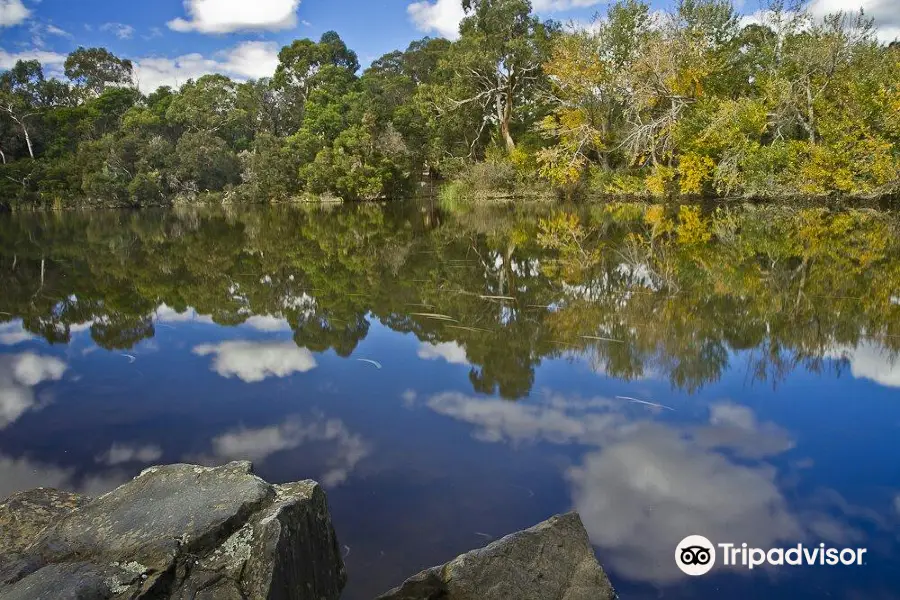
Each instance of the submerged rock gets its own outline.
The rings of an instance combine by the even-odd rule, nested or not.
[[[399,587],[379,597],[379,600],[614,600],[617,596],[607,576],[597,561],[580,518],[575,512],[554,517],[532,528],[508,536],[485,547],[462,555],[444,565],[428,569],[409,579]]]
[[[13,552],[0,554],[0,598],[143,598],[337,600],[347,579],[323,490],[314,480],[274,486],[253,475],[249,462],[237,462],[216,468],[182,465],[149,468],[130,482],[93,501],[70,495],[67,501],[54,490],[34,490],[27,504],[13,498],[0,506],[0,524],[9,520],[35,523],[14,531]],[[38,519],[28,507],[49,505],[59,506]]]

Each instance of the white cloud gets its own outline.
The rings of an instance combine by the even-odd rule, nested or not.
[[[416,404],[417,398],[418,396],[416,391],[412,389],[407,389],[401,394],[401,398],[405,407],[409,408],[413,408]]]
[[[0,0],[0,27],[7,27],[20,24],[26,20],[30,15],[30,11],[24,5],[21,0]]]
[[[459,26],[465,15],[461,0],[420,0],[407,6],[407,14],[417,29],[426,33],[436,32],[440,35],[449,39],[456,39],[459,34]],[[599,4],[604,0],[532,0],[534,12],[543,13],[560,12],[578,8],[584,8]]]
[[[69,481],[73,471],[68,469],[64,469],[54,466],[37,463],[26,458],[14,459],[0,454],[0,500],[4,499],[14,493],[40,487],[59,489],[69,489]]]
[[[442,359],[451,364],[464,365],[469,365],[465,348],[454,342],[446,342],[438,344],[423,343],[418,347],[417,355],[420,359],[427,360],[437,360]]]
[[[425,33],[435,32],[448,39],[457,39],[459,32],[459,24],[465,16],[461,0],[424,0],[408,5],[407,10],[409,16],[416,28]]]
[[[149,92],[165,85],[178,88],[190,79],[196,79],[204,75],[215,73],[223,74],[240,81],[272,76],[278,65],[279,46],[272,42],[249,41],[217,53],[211,58],[198,53],[188,54],[174,58],[156,57],[139,58],[135,62],[135,76],[142,91]]]
[[[48,34],[62,37],[71,38],[74,36],[72,34],[62,29],[51,24],[48,24],[45,28],[45,32]]]
[[[136,79],[141,90],[148,93],[156,90],[159,86],[166,85],[178,88],[190,79],[196,79],[204,75],[216,73],[226,75],[238,81],[242,81],[272,76],[278,65],[278,54],[280,47],[275,42],[247,41],[209,56],[198,53],[188,54],[173,58],[153,56],[138,58],[133,61]],[[62,69],[67,55],[36,49],[18,52],[9,52],[0,48],[0,69],[10,69],[19,60],[39,60],[49,74],[62,76]]]
[[[152,463],[158,460],[162,457],[162,450],[159,446],[153,445],[136,446],[116,443],[106,452],[97,458],[97,461],[112,466],[133,462],[138,462],[146,464]]]
[[[178,18],[168,22],[169,29],[181,32],[193,31],[218,34],[238,31],[255,30],[277,31],[296,27],[298,22],[297,13],[301,0],[184,0],[185,9],[190,19]]]
[[[309,422],[305,423],[298,419],[292,419],[282,424],[258,429],[241,429],[218,436],[212,440],[213,452],[217,461],[246,460],[261,462],[271,455],[282,451],[295,449],[305,444],[316,443],[334,444],[334,449],[324,454],[327,458],[324,467],[324,472],[317,476],[326,487],[333,487],[344,482],[358,463],[370,453],[370,446],[358,435],[352,434],[343,422],[337,419],[326,419],[317,415]]]
[[[95,497],[114,489],[129,479],[127,474],[116,471],[78,478],[74,468],[65,468],[35,461],[28,458],[12,458],[0,454],[0,501],[17,492],[43,487],[71,491]]]
[[[802,28],[810,26],[809,16],[814,20],[820,20],[827,15],[841,12],[849,14],[854,14],[863,9],[867,17],[874,19],[877,27],[877,38],[881,41],[887,43],[900,39],[900,12],[897,8],[896,0],[813,0],[808,7],[808,14],[792,25]],[[799,17],[798,13],[789,11],[783,15],[781,23],[776,22],[776,14],[769,10],[759,10],[741,17],[741,25],[760,24],[765,24],[776,29],[786,26]]]
[[[20,60],[36,60],[40,61],[46,70],[52,70],[60,71],[66,59],[66,55],[37,49],[28,50],[19,52],[8,52],[0,47],[0,69],[10,69]]]
[[[254,315],[246,320],[243,324],[259,331],[268,332],[282,332],[291,330],[290,326],[287,320],[283,318],[270,315]]]
[[[201,315],[194,309],[189,307],[183,312],[179,312],[175,309],[165,304],[161,304],[155,311],[154,319],[158,322],[165,323],[199,322],[212,324],[213,321],[210,315]]]
[[[0,357],[0,430],[14,422],[26,412],[34,408],[37,402],[33,388],[45,381],[56,381],[61,379],[67,368],[67,364],[56,358],[28,352]]]
[[[307,349],[298,347],[292,342],[269,342],[229,341],[216,345],[208,344],[194,348],[194,353],[201,356],[215,355],[211,369],[225,378],[236,377],[247,383],[254,383],[262,381],[269,377],[283,378],[298,373],[304,373],[316,368],[317,364],[313,354]]]
[[[786,431],[772,423],[760,423],[750,408],[729,402],[721,402],[710,405],[709,426],[703,426],[690,429],[695,442],[700,446],[710,449],[726,449],[743,458],[758,459],[775,456],[793,448],[795,444]]]
[[[33,335],[25,330],[21,320],[18,320],[0,324],[0,344],[5,345],[15,345],[33,339]]]
[[[820,18],[830,14],[839,12],[854,13],[862,9],[868,17],[875,19],[876,24],[879,28],[878,37],[886,43],[900,38],[900,6],[896,0],[813,0],[809,7],[810,12],[815,18]]]
[[[560,444],[569,443],[594,443],[603,438],[606,432],[619,423],[619,419],[610,413],[597,411],[584,414],[572,414],[590,406],[589,400],[571,404],[560,397],[554,397],[544,403],[513,403],[497,399],[481,399],[454,392],[446,392],[432,396],[426,403],[433,411],[460,421],[477,425],[480,429],[474,434],[477,439],[494,442],[509,441],[513,443],[547,441]],[[604,404],[608,402],[604,399],[597,399]]]
[[[761,422],[750,408],[726,401],[709,406],[709,423],[677,425],[650,420],[633,405],[604,398],[582,399],[547,393],[540,399],[517,403],[472,397],[450,392],[433,396],[425,402],[433,411],[476,426],[474,437],[489,442],[538,442],[589,447],[580,464],[565,470],[575,508],[580,513],[593,542],[602,549],[605,564],[619,576],[656,585],[679,582],[684,577],[671,560],[672,548],[688,534],[702,534],[713,540],[745,542],[763,547],[809,539],[836,541],[853,539],[854,529],[844,521],[831,516],[835,504],[793,509],[778,486],[776,468],[760,459],[781,454],[795,445],[787,432],[773,423]],[[852,507],[840,509],[845,514],[860,512]]]
[[[44,35],[50,35],[68,38],[73,38],[72,34],[62,29],[51,24],[46,24],[35,21],[30,21],[29,30],[32,35],[32,45],[37,49],[43,49],[45,44]]]
[[[560,12],[569,10],[594,6],[603,2],[603,0],[532,0],[532,4],[534,11],[539,13],[548,12]]]
[[[100,30],[113,33],[117,38],[123,40],[132,38],[135,31],[133,27],[126,24],[114,22],[106,23],[100,26]]]
[[[776,485],[774,469],[764,466],[753,467],[734,463],[722,455],[697,446],[676,430],[655,424],[641,424],[598,451],[589,453],[580,466],[568,470],[575,508],[580,512],[593,543],[608,551],[604,556],[607,565],[619,574],[634,580],[668,584],[684,577],[671,559],[672,548],[687,535],[697,532],[713,540],[746,542],[759,547],[773,546],[780,540],[797,542],[804,535],[797,518],[789,512],[786,500]]]
[[[838,347],[825,354],[829,358],[849,361],[853,377],[859,379],[868,379],[886,387],[900,387],[900,358],[875,342],[864,342],[855,347]]]
[[[69,325],[69,330],[71,334],[74,334],[83,332],[88,331],[91,329],[95,322],[103,322],[103,319],[98,319],[97,321],[91,320],[81,323],[77,323]]]

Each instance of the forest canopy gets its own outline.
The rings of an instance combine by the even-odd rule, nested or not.
[[[329,196],[350,200],[405,197],[425,179],[448,180],[456,195],[486,190],[511,194],[524,189],[550,193],[652,197],[683,196],[721,197],[886,196],[900,191],[900,44],[879,42],[874,22],[864,14],[838,13],[816,21],[802,7],[775,0],[753,21],[740,17],[729,0],[679,0],[665,13],[640,0],[617,0],[588,27],[537,18],[528,0],[462,0],[466,15],[457,41],[426,38],[378,59],[362,72],[357,55],[332,31],[317,40],[300,39],[282,49],[272,78],[238,82],[222,75],[205,75],[176,89],[138,90],[132,63],[101,48],[79,48],[66,59],[63,72],[50,77],[38,61],[21,61],[0,75],[0,207],[146,206],[205,200],[260,201]]]

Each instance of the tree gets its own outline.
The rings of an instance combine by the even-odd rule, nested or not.
[[[193,193],[222,190],[226,185],[238,183],[240,171],[237,156],[228,147],[225,141],[208,131],[191,131],[184,134],[178,142],[176,152],[178,163],[176,172],[180,182],[180,187],[183,191]]]
[[[104,48],[88,48],[80,47],[67,57],[64,66],[66,76],[88,95],[98,96],[109,87],[131,86],[134,82],[133,63],[129,60],[119,58]]]
[[[166,120],[186,132],[202,132],[217,135],[233,146],[238,146],[248,135],[250,116],[247,111],[238,106],[238,93],[239,85],[226,76],[220,75],[206,75],[185,84],[177,95],[173,96],[166,112]]]
[[[8,71],[0,75],[0,110],[21,129],[31,159],[35,159],[35,153],[30,132],[28,128],[28,120],[38,114],[41,98],[42,85],[45,81],[42,65],[37,61],[24,61],[20,60]]]
[[[438,136],[428,122],[428,112],[419,97],[419,91],[440,83],[440,72],[438,66],[451,47],[451,43],[443,39],[425,38],[411,43],[405,52],[395,51],[375,60],[363,75],[360,82],[362,93],[360,100],[365,109],[373,113],[376,120],[383,129],[389,128],[396,143],[392,144],[402,156],[398,156],[402,162],[412,162],[410,169],[420,173],[427,164],[436,163],[433,146]]]
[[[490,125],[495,125],[501,142],[510,153],[515,149],[513,130],[528,108],[533,107],[544,78],[541,67],[549,52],[551,39],[559,28],[555,23],[541,21],[531,14],[531,3],[527,0],[466,0],[462,3],[467,15],[460,25],[460,40],[453,46],[440,65],[448,77],[448,82],[433,96],[436,109],[440,115],[471,107],[479,119],[473,126],[477,128],[475,135],[470,136],[472,150],[477,145],[481,133]]]
[[[330,31],[323,34],[318,43],[308,39],[297,40],[279,52],[279,63],[272,82],[273,87],[280,95],[283,116],[280,125],[280,130],[284,133],[292,133],[301,125],[304,116],[306,103],[315,89],[323,82],[319,75],[323,68],[330,66],[341,70],[352,76],[358,71],[359,65],[356,53],[348,49],[337,33]]]

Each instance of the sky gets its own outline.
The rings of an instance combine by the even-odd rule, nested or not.
[[[326,31],[335,30],[358,55],[363,66],[389,51],[405,48],[410,42],[426,35],[454,38],[462,15],[460,0],[0,0],[0,70],[11,67],[18,59],[39,59],[49,74],[59,75],[66,55],[79,46],[101,46],[134,61],[138,84],[145,93],[161,85],[179,86],[191,78],[216,71],[240,80],[270,76],[275,71],[278,49],[297,38],[317,38]],[[811,9],[814,14],[862,8],[882,26],[882,38],[888,41],[900,36],[900,0],[812,0]],[[589,23],[597,13],[605,13],[605,0],[531,0],[539,15],[565,22]],[[760,10],[759,0],[736,1],[743,13],[750,15]],[[662,8],[675,0],[653,0],[654,8]]]

